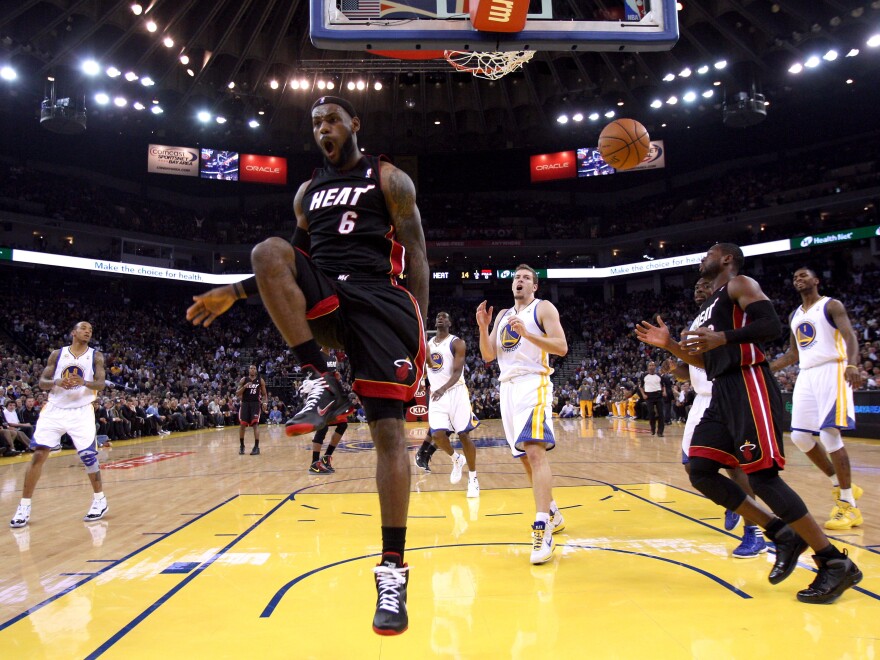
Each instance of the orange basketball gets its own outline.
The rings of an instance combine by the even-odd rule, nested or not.
[[[622,118],[609,123],[600,134],[598,144],[598,149],[606,163],[619,170],[625,170],[633,168],[642,162],[648,153],[650,146],[650,137],[645,127],[634,119]]]

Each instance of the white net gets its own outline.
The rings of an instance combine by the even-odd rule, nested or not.
[[[458,51],[445,51],[444,57],[455,69],[471,73],[477,77],[493,80],[498,79],[518,69],[534,57],[535,51],[482,52]]]

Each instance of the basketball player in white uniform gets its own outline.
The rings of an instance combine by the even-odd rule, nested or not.
[[[532,549],[530,560],[535,565],[550,560],[555,548],[552,534],[563,529],[564,521],[552,496],[552,472],[545,453],[555,446],[552,422],[552,383],[549,378],[553,370],[549,365],[549,354],[567,355],[568,347],[557,309],[551,302],[534,297],[538,287],[537,273],[528,265],[518,265],[512,284],[514,306],[499,313],[490,332],[493,310],[484,300],[477,308],[476,318],[480,331],[480,347],[483,360],[487,362],[497,358],[500,369],[500,397],[502,420],[507,440],[513,456],[521,459],[532,484],[536,507],[536,520],[532,527]]]
[[[451,484],[457,484],[461,479],[463,465],[467,463],[469,475],[467,497],[472,498],[479,497],[479,486],[476,469],[476,447],[468,435],[479,423],[472,411],[469,393],[463,375],[466,353],[465,342],[449,332],[451,320],[447,312],[441,311],[436,316],[435,325],[437,333],[428,343],[428,359],[426,373],[430,385],[431,393],[428,414],[428,420],[434,444],[452,458]],[[449,431],[456,432],[462,444],[463,455],[453,450],[449,438]]]
[[[681,365],[670,371],[676,378],[689,380],[696,395],[688,415],[681,443],[683,464],[688,471],[688,453],[695,428],[701,420],[711,401],[712,383],[707,377],[705,370],[692,365]],[[768,548],[760,527],[746,519],[741,543],[732,552],[733,558],[751,558],[767,552]],[[704,278],[699,278],[694,287],[694,300],[698,307],[712,294],[712,282]],[[747,476],[740,467],[726,470],[729,476],[750,496],[755,497]],[[738,524],[740,516],[732,511],[726,509],[724,527],[731,532]],[[700,326],[695,320],[689,328],[693,330]]]
[[[800,368],[794,388],[792,404],[791,439],[832,481],[832,492],[836,505],[824,527],[834,530],[847,530],[864,522],[856,501],[862,495],[862,489],[852,483],[850,461],[841,436],[841,429],[855,429],[853,393],[861,384],[858,340],[843,304],[838,300],[820,295],[818,291],[819,280],[814,271],[801,267],[793,274],[793,284],[803,303],[792,314],[790,320],[790,343],[787,353],[770,364],[770,369],[775,372],[799,361]],[[815,443],[817,435],[821,444]]]
[[[92,404],[97,392],[105,388],[104,354],[88,346],[92,336],[92,326],[86,322],[78,322],[71,332],[72,340],[70,345],[53,351],[39,380],[40,389],[49,391],[48,402],[41,411],[34,434],[35,451],[25,476],[22,499],[10,524],[14,529],[28,525],[31,509],[31,498],[41,474],[42,468],[52,448],[59,444],[61,436],[66,433],[70,436],[85,467],[94,492],[93,502],[84,519],[87,523],[102,519],[109,508],[103,491],[96,440],[96,425]]]

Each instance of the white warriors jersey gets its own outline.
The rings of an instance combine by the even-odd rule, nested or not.
[[[519,376],[536,374],[549,376],[554,371],[549,365],[549,354],[532,342],[522,338],[510,328],[510,321],[515,315],[522,320],[528,333],[538,335],[547,335],[537,320],[537,308],[541,300],[536,298],[518,314],[514,308],[506,309],[498,323],[496,346],[496,353],[500,370],[499,380],[503,382],[510,381]]]
[[[712,391],[712,383],[708,378],[705,370],[701,368],[692,365],[688,365],[689,371],[689,377],[693,390],[698,394],[711,395]],[[694,330],[700,327],[698,320],[694,320],[690,326],[690,330]]]
[[[436,337],[430,340],[428,344],[430,359],[426,372],[432,392],[443,386],[451,379],[453,372],[454,354],[452,350],[452,344],[457,337],[451,334],[438,343]],[[453,386],[464,384],[463,369],[459,379]]]
[[[94,355],[95,349],[90,347],[79,357],[74,356],[69,346],[65,346],[60,351],[53,379],[58,379],[74,375],[78,375],[87,381],[94,380]],[[91,403],[96,397],[96,391],[84,386],[80,386],[69,390],[56,386],[49,393],[48,400],[57,408],[78,408]]]
[[[826,297],[822,297],[808,309],[804,309],[802,304],[793,314],[790,321],[791,331],[797,344],[801,369],[806,369],[830,362],[844,362],[847,358],[846,346],[839,329],[834,326],[827,315],[827,304],[833,299]]]

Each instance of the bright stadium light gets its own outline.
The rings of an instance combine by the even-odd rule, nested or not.
[[[210,121],[211,117],[210,113],[206,111],[201,111],[197,114],[197,118],[202,122],[206,122]]]
[[[94,98],[96,102],[100,105],[105,105],[110,102],[110,98],[108,94],[102,92],[96,94]]]
[[[697,97],[696,93],[693,91],[688,91],[683,95],[682,100],[689,103],[695,101]]]
[[[588,118],[592,121],[597,121],[600,117],[599,113],[595,112],[594,112],[590,114]]]
[[[563,114],[557,117],[556,121],[560,124],[564,124],[568,123],[569,119],[567,115]]]
[[[151,112],[156,115],[162,114],[163,113],[163,109],[158,105],[153,105],[155,106],[151,107]]]
[[[823,59],[830,62],[835,61],[838,57],[838,52],[832,49],[828,51],[823,55]]]
[[[671,73],[667,73],[663,78],[663,81],[668,82],[672,82],[675,78],[675,74]]]
[[[658,108],[662,107],[663,104],[661,100],[657,99],[656,99],[651,102],[650,107],[654,108]]]
[[[799,63],[795,63],[788,69],[789,73],[796,74],[798,74],[803,71],[803,67],[804,66]]]
[[[726,60],[719,60],[714,64],[714,68],[717,70],[721,70],[725,68],[726,68],[727,64]]]
[[[0,78],[7,81],[12,81],[17,78],[17,74],[15,70],[9,66],[3,66],[0,70]]]
[[[605,117],[610,119],[614,117],[615,115],[615,111],[611,110],[608,110],[604,115]]]
[[[251,119],[248,123],[249,127],[254,128],[258,128],[261,124],[255,119]]]
[[[97,75],[100,71],[100,65],[94,60],[90,59],[83,62],[82,67],[82,71],[88,75],[92,76]]]
[[[810,56],[804,63],[804,67],[809,68],[815,68],[820,64],[820,60],[818,56]]]

